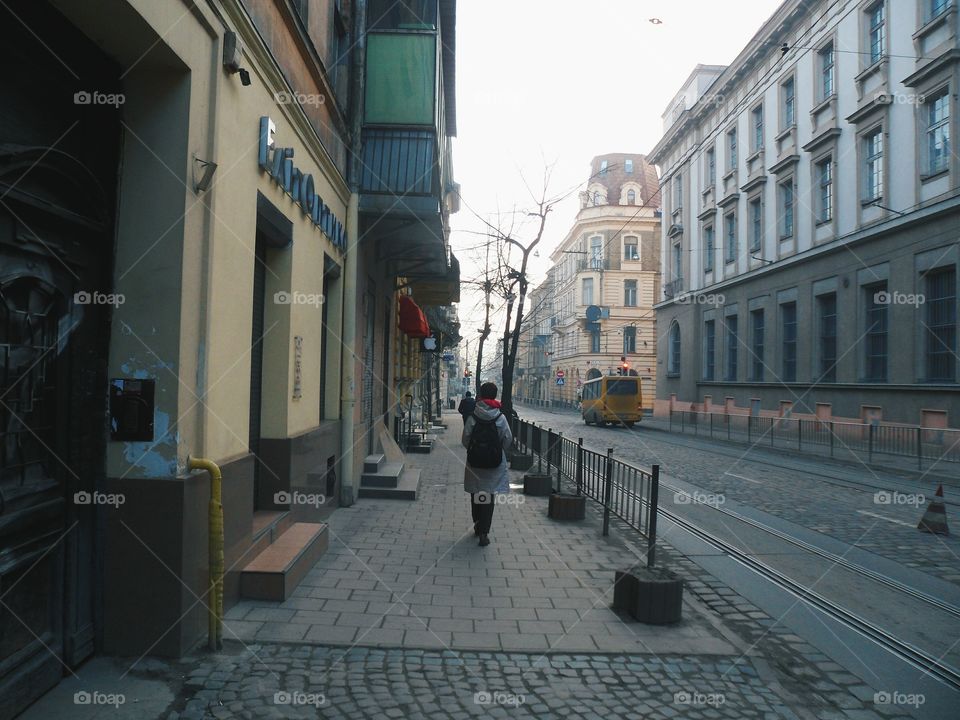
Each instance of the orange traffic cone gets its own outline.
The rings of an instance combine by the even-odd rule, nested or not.
[[[945,507],[943,500],[943,490],[941,484],[937,490],[918,526],[919,531],[935,534],[939,534],[950,535],[947,523]]]

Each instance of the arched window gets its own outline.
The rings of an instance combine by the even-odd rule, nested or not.
[[[627,205],[636,205],[636,193],[633,189],[627,191]]]
[[[669,333],[668,354],[668,375],[680,376],[681,341],[680,330],[678,322],[674,321],[671,325]]]
[[[601,195],[599,191],[595,191],[593,197],[593,205],[596,206],[603,204],[602,200]]]

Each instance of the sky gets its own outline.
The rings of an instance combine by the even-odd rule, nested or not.
[[[568,232],[578,209],[577,191],[586,183],[591,158],[604,153],[648,153],[662,136],[662,112],[697,64],[730,64],[782,0],[591,0],[459,0],[457,23],[457,126],[453,155],[454,177],[461,186],[461,210],[451,218],[451,245],[461,264],[461,280],[484,279],[485,220],[499,226],[533,208],[532,194],[542,192],[545,170],[551,169],[550,194],[572,193],[550,215],[539,254],[533,261],[531,276],[534,285],[544,278],[550,253]],[[475,356],[476,337],[483,322],[482,294],[462,284],[459,311],[462,336],[471,339],[470,355]],[[520,226],[515,236],[523,242],[533,238],[530,229]]]

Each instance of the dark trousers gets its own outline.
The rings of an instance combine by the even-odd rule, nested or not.
[[[479,493],[471,493],[471,503],[472,517],[477,530],[481,534],[488,534],[490,530],[495,504],[495,493],[481,492]]]

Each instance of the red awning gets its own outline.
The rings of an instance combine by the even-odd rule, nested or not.
[[[422,338],[429,337],[431,333],[428,323],[422,311],[410,296],[402,295],[400,298],[399,310],[400,314],[399,323],[400,329],[411,338]]]

